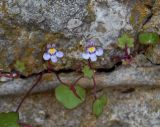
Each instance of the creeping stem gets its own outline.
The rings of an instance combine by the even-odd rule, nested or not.
[[[33,89],[37,86],[40,81],[41,81],[42,77],[43,74],[41,72],[37,80],[36,81],[28,91],[22,99],[18,106],[16,110],[16,112],[19,112],[19,110],[25,100],[29,95]]]
[[[78,82],[80,79],[84,78],[84,76],[80,76],[74,83],[70,85],[70,88],[74,94],[74,95],[80,99],[81,99],[79,95],[78,95],[76,91],[75,86]]]
[[[75,86],[79,80],[80,80],[85,77],[83,76],[81,76],[71,85]]]
[[[32,127],[32,126],[25,123],[20,123],[18,124],[22,127]]]
[[[78,95],[76,91],[75,86],[79,80],[83,78],[85,76],[81,76],[72,84],[70,84],[70,89],[74,94],[77,98],[81,99],[79,95]],[[64,85],[68,86],[68,84],[62,81],[58,73],[56,73],[56,76],[60,83]]]
[[[68,86],[68,84],[62,81],[58,73],[55,73],[56,76],[59,82],[64,85]]]
[[[59,82],[64,85],[68,85],[68,84],[62,81],[58,73],[56,71],[55,74]],[[48,69],[47,69],[49,73],[53,71],[52,70],[51,64],[48,60]]]
[[[97,84],[96,86],[95,76],[93,74],[92,80],[93,78],[94,90],[94,98],[96,99],[97,98],[96,94],[97,88],[96,89]]]
[[[128,47],[126,43],[125,48],[125,55],[128,59],[129,58]]]
[[[95,79],[95,75],[92,76],[92,77],[94,88],[94,98],[96,99],[97,98],[96,95],[97,88],[95,87],[97,87]],[[92,66],[90,58],[88,61],[88,65],[90,68],[91,70],[92,68]]]
[[[88,59],[88,65],[90,68],[91,70],[92,68],[92,66],[91,61],[92,60]]]

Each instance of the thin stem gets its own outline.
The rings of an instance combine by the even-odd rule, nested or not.
[[[77,98],[81,99],[79,95],[77,93],[75,87],[76,83],[82,78],[84,77],[82,76],[78,78],[74,83],[70,85],[70,89],[74,94]],[[56,73],[56,76],[60,83],[64,85],[68,86],[68,84],[63,82],[60,78],[59,76],[60,75]]]
[[[19,112],[19,110],[25,100],[29,95],[31,92],[38,84],[41,80],[42,78],[42,72],[36,81],[33,85],[28,91],[22,99],[18,106],[16,110],[16,112]]]
[[[98,89],[97,88],[96,93],[103,91],[102,90],[104,89],[102,88]],[[88,94],[91,95],[95,94],[94,93],[94,91],[92,91]]]
[[[19,123],[20,126],[25,127],[32,127],[32,126],[25,123]]]
[[[58,80],[61,84],[68,85],[68,84],[62,81],[58,73],[55,72],[55,74]],[[48,72],[52,72],[51,64],[48,60]]]
[[[48,72],[50,73],[52,69],[51,64],[48,60]]]
[[[95,76],[93,74],[92,80],[93,78],[94,90],[94,97],[96,100],[96,97],[97,99],[96,94],[97,89],[96,88],[97,84],[96,86]]]
[[[81,99],[79,95],[78,95],[76,91],[75,86],[79,80],[83,78],[85,76],[80,76],[74,83],[70,85],[70,89],[74,94],[77,98]],[[68,86],[68,84],[62,81],[58,73],[55,73],[56,76],[59,82],[64,85]],[[48,69],[50,72],[50,63],[48,63]]]
[[[70,89],[77,98],[81,99],[81,98],[78,94],[76,90],[74,85],[70,85]]]
[[[84,76],[80,76],[71,86],[70,84],[70,90],[72,90],[72,91],[77,98],[81,99],[81,98],[77,93],[76,88],[75,90],[75,86],[80,79],[84,78]]]
[[[68,84],[62,81],[58,73],[55,73],[55,74],[57,78],[60,83],[68,86]]]
[[[88,59],[88,65],[90,68],[91,70],[92,68],[92,66],[91,61],[92,60]]]
[[[61,84],[67,85],[67,83],[64,83],[61,79],[58,73],[55,72],[55,74],[58,80]],[[48,60],[48,71],[49,73],[52,72],[51,64]]]
[[[96,95],[96,85],[97,87],[95,79],[95,75],[92,76],[92,77],[94,88],[94,98],[96,99],[97,98]],[[90,58],[88,61],[88,65],[90,68],[91,70],[92,68],[92,66]]]
[[[128,59],[129,56],[128,49],[127,43],[125,46],[125,55]]]
[[[85,77],[83,76],[81,76],[71,85],[75,86],[79,80],[80,80]]]

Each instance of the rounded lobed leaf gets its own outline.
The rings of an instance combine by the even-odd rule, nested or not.
[[[17,60],[14,66],[19,72],[24,72],[26,68],[25,69],[25,64],[21,61],[18,60],[18,62]]]
[[[92,78],[94,73],[93,70],[92,70],[87,66],[85,66],[82,71],[85,77],[89,78],[90,80]]]
[[[147,44],[145,45],[149,44],[153,45],[159,42],[160,40],[159,35],[157,33],[153,33],[146,32],[142,33],[139,35],[139,40],[141,44]]]
[[[104,107],[107,103],[107,100],[105,96],[104,95],[102,96],[98,99],[95,100],[93,104],[92,111],[95,116],[98,117],[102,114]]]
[[[78,95],[81,99],[80,99],[74,95],[76,94],[73,93],[73,91],[71,91],[69,87],[62,84],[63,85],[59,85],[55,90],[55,95],[57,100],[62,104],[63,104],[64,107],[68,109],[72,109],[76,107],[82,103],[84,102],[85,98],[85,89],[81,87],[78,85],[75,86],[76,91]]]
[[[18,123],[19,117],[18,113],[14,112],[10,112],[8,113],[0,113],[0,127],[20,127],[20,125]]]
[[[105,95],[103,95],[99,98],[104,106],[107,104],[107,99]]]
[[[135,47],[134,46],[134,39],[130,37],[126,34],[124,34],[119,38],[118,39],[118,46],[123,49],[124,49],[127,44],[128,49],[129,48]]]

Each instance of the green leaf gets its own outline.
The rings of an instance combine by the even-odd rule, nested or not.
[[[146,32],[142,33],[139,35],[139,40],[141,44],[153,44],[153,45],[159,42],[160,40],[159,35],[157,33],[153,33]]]
[[[107,99],[104,95],[102,96],[98,99],[97,98],[93,104],[93,108],[92,111],[93,109],[93,114],[97,117],[99,117],[102,113],[104,109],[104,107],[107,103]]]
[[[19,61],[16,61],[15,65],[14,65],[16,69],[20,72],[24,72],[25,70],[25,64],[22,62],[18,60]]]
[[[12,112],[8,112],[10,113],[0,113],[0,127],[20,127],[20,125],[18,123],[19,117],[18,113]]]
[[[119,39],[118,37],[118,46],[123,49],[125,48],[125,46],[126,44],[128,48],[130,48],[134,47],[134,39],[129,37],[127,34],[123,34]]]
[[[94,73],[93,70],[92,70],[87,66],[85,66],[82,71],[84,74],[84,76],[89,78],[90,80],[92,78]]]
[[[82,103],[83,101],[84,103],[85,97],[85,92],[84,88],[83,88],[78,85],[75,86],[76,91],[79,96],[81,99],[80,99],[74,95],[74,94],[70,89],[68,86],[62,85],[58,85],[60,86],[56,87],[55,92],[56,98],[60,103],[64,105],[64,107],[68,109],[72,109],[76,107]]]
[[[107,99],[105,95],[102,95],[99,99],[101,100],[104,106],[107,104]]]

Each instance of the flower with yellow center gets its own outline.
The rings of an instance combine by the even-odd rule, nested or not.
[[[96,50],[96,48],[92,46],[93,47],[88,47],[88,49],[86,49],[90,52],[88,53],[94,53]]]
[[[50,48],[48,51],[48,53],[53,54],[57,51],[56,50],[55,48]]]
[[[93,40],[90,40],[87,42],[86,49],[85,53],[82,53],[82,58],[87,59],[87,60],[90,59],[92,61],[96,61],[97,60],[97,56],[102,56],[103,54],[103,49],[101,48],[96,48],[95,44]]]
[[[51,45],[49,44],[48,43],[46,51],[43,55],[43,59],[47,61],[51,59],[52,62],[56,63],[58,60],[58,58],[62,58],[64,55],[64,53],[60,51],[59,51],[56,49],[54,44]]]

